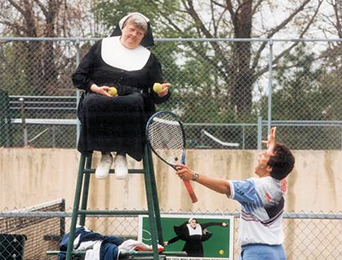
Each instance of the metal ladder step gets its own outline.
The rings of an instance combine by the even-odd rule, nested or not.
[[[144,169],[128,169],[128,173],[138,174],[142,174],[146,172],[145,171]],[[91,174],[95,173],[95,169],[85,169],[84,168],[83,173],[91,173]],[[109,173],[111,174],[115,173],[115,170],[114,169],[110,169]]]
[[[143,215],[148,215],[149,213],[149,211],[143,210],[78,210],[78,214],[81,215],[120,215],[125,216],[130,215],[128,216]]]

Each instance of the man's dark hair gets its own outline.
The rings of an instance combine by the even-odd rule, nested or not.
[[[273,168],[270,174],[274,179],[281,180],[285,178],[293,169],[295,161],[295,159],[293,155],[289,149],[283,144],[279,143],[276,143],[273,151],[274,155],[271,156],[268,165]]]

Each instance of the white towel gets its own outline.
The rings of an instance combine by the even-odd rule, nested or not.
[[[100,260],[100,250],[102,242],[103,241],[96,241],[96,243],[94,244],[92,249],[88,249],[86,252],[86,254],[84,260]]]
[[[125,241],[118,247],[121,253],[127,253],[133,250],[140,251],[152,251],[153,249],[151,245],[148,245],[141,242],[134,240],[130,239]],[[158,252],[162,252],[164,249],[164,247],[160,245],[158,245]]]

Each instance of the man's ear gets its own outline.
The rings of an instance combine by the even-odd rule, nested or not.
[[[268,173],[271,173],[273,168],[271,166],[267,165],[265,169]]]

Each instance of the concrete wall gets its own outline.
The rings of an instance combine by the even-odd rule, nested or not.
[[[62,149],[47,149],[1,148],[0,153],[0,211],[6,209],[18,209],[39,204],[61,198],[66,198],[66,208],[71,209],[73,202],[80,154],[76,150]],[[288,178],[288,191],[285,211],[290,212],[339,212],[342,207],[342,200],[338,200],[342,195],[342,151],[294,151],[296,159],[295,169]],[[192,204],[182,183],[171,169],[155,157],[154,161],[161,209],[167,211],[225,211],[233,211],[239,209],[239,205],[235,202],[227,199],[225,195],[217,194],[202,187],[196,183],[192,183],[200,201]],[[106,180],[97,180],[93,175],[91,178],[89,198],[89,208],[96,209],[113,208],[124,209],[146,209],[146,199],[143,176],[139,174],[133,174],[123,181],[116,180],[113,174]],[[187,163],[200,173],[204,173],[219,177],[231,179],[239,179],[254,176],[253,171],[257,158],[258,151],[189,150],[187,154]],[[133,160],[129,159],[129,168],[141,168],[142,164]],[[97,165],[99,158],[99,153],[94,153],[93,168]]]

